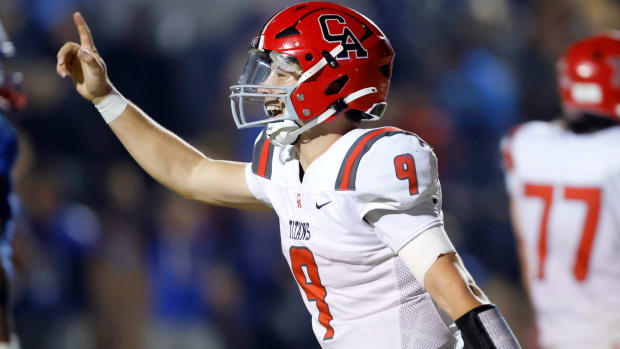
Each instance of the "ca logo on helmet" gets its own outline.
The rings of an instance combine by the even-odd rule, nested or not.
[[[346,22],[344,18],[338,15],[332,14],[328,14],[324,15],[320,15],[319,20],[323,37],[328,42],[338,42],[342,45],[344,49],[336,58],[339,59],[349,59],[349,51],[354,51],[356,55],[356,58],[368,58],[368,51],[364,48],[359,40],[347,26],[343,26],[341,34],[331,33],[328,25],[328,21],[336,21],[341,24],[345,24]]]

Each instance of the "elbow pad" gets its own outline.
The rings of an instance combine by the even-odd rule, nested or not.
[[[498,308],[492,304],[485,304],[477,307],[471,310],[456,320],[455,323],[460,330],[465,343],[464,349],[521,349],[521,347],[512,331],[506,322]]]

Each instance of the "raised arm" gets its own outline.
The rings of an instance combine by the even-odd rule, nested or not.
[[[249,191],[245,178],[245,163],[210,159],[180,138],[157,123],[130,101],[120,115],[108,124],[127,150],[146,172],[162,184],[186,197],[216,205],[243,208],[266,208]],[[108,77],[105,63],[95,48],[90,30],[80,13],[76,12],[73,17],[80,39],[80,44],[73,42],[66,42],[58,52],[57,73],[62,77],[70,76],[77,91],[81,96],[96,105],[112,92],[116,92]]]

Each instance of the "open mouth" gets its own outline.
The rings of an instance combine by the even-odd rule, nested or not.
[[[284,114],[284,106],[280,101],[274,100],[276,101],[269,101],[265,102],[265,109],[267,113],[270,118],[273,117],[279,116]]]

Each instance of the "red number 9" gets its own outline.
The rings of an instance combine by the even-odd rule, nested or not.
[[[414,157],[410,154],[402,154],[395,157],[394,160],[395,169],[396,173],[396,177],[401,180],[408,180],[409,185],[409,189],[410,195],[415,195],[419,193],[418,188],[415,166]]]
[[[318,267],[311,251],[304,247],[299,247],[291,246],[290,251],[291,266],[295,278],[306,294],[308,300],[316,302],[317,307],[319,311],[319,323],[327,329],[323,339],[326,340],[332,339],[334,335],[334,330],[330,323],[333,318],[330,312],[329,307],[325,300],[327,293],[326,289],[321,283],[318,271]]]

